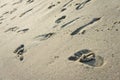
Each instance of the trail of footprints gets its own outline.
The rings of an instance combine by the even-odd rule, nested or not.
[[[102,66],[104,64],[104,60],[103,57],[97,55],[93,52],[92,51],[87,49],[82,49],[84,50],[81,50],[75,53],[71,56],[68,59],[68,60],[73,61],[78,61],[79,59],[79,62],[86,64],[91,66],[98,67]],[[83,29],[96,22],[100,20],[102,18],[100,17],[97,18],[94,18],[89,22],[86,24],[82,26],[81,26],[75,30],[70,34],[72,36],[77,34],[81,31],[83,30],[82,35],[83,34],[87,31],[85,29],[84,31]],[[50,38],[57,33],[54,32],[49,32],[51,33],[47,33],[39,35],[33,38],[36,40],[42,41],[46,40]],[[3,32],[9,32],[13,31],[11,32],[23,33],[27,32],[29,29],[30,28],[20,29],[19,27],[16,26],[14,27],[9,28]],[[80,3],[76,3],[75,5],[75,9],[78,10],[82,9],[87,3],[91,1],[92,0],[82,0],[84,1]],[[11,14],[12,14],[19,9],[15,8],[10,11],[7,11],[2,14],[2,16],[0,16],[0,20],[0,24],[2,24],[1,20],[2,21],[4,20],[3,16],[10,13]],[[79,17],[78,17],[74,18],[74,19],[67,22],[62,25],[61,24],[61,28],[64,28],[71,24],[81,18]],[[72,3],[73,0],[71,0],[69,1],[63,5],[61,10],[60,11],[62,12],[67,10],[67,6]],[[61,23],[65,18],[66,20],[67,15],[64,15],[60,17],[54,22],[57,24]],[[30,9],[29,9],[20,14],[19,17],[22,17],[34,9],[32,8]],[[62,2],[58,1],[57,3],[54,3],[49,6],[48,5],[48,9],[51,9]],[[20,0],[16,2],[11,5],[16,5],[22,3],[23,0]],[[35,1],[33,0],[27,0],[27,2],[25,3],[29,4]],[[8,4],[6,3],[1,6],[0,7],[1,8],[5,7]],[[24,56],[20,57],[20,61],[21,61],[25,58],[23,57]],[[12,20],[17,17],[15,16],[14,16],[10,19]],[[117,24],[120,22],[117,22],[113,24]],[[56,57],[55,58],[55,59],[59,57],[58,56]],[[23,52],[19,52],[22,53],[23,55]]]
[[[81,63],[89,65],[89,66],[98,67],[102,66],[104,64],[104,60],[103,57],[96,55],[95,53],[88,49],[84,49],[79,51],[75,53],[73,53],[75,54],[69,57],[68,56],[68,60],[73,61],[78,61],[78,59],[80,63],[81,61]]]
[[[0,24],[4,23],[3,22],[3,20],[7,19],[6,16],[6,15],[9,16],[15,12],[20,10],[17,9],[19,8],[14,8],[14,6],[12,10],[5,11],[4,13],[0,14],[1,15],[0,18]],[[22,17],[29,12],[33,10],[33,8],[29,9],[19,15],[19,17]],[[11,6],[17,5],[22,3],[23,1],[24,0],[19,0],[11,4]],[[0,8],[3,8],[9,4],[10,3],[4,3],[4,4],[0,6]],[[34,2],[34,0],[27,0],[26,3],[29,4]],[[15,15],[11,18],[9,19],[11,20],[15,19],[17,15]]]

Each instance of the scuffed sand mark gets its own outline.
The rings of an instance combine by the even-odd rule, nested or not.
[[[22,3],[23,0],[19,0],[19,1],[13,3],[12,5],[16,5],[17,4]]]
[[[63,8],[62,10],[61,8],[61,12],[65,11],[67,8]]]
[[[29,4],[35,1],[33,0],[27,0],[28,5]]]
[[[49,9],[53,8],[54,7],[59,4],[60,4],[60,1],[58,1],[55,5],[55,3],[50,5],[48,8]]]
[[[1,25],[3,23],[1,22],[0,22]]]
[[[70,0],[70,1],[64,4],[63,7],[65,7],[70,4],[73,0]]]
[[[13,12],[17,11],[17,8],[14,8],[14,9],[10,11],[10,14],[15,13]]]
[[[76,10],[82,9],[86,4],[87,3],[91,1],[92,0],[85,0],[84,2],[77,4]]]
[[[33,38],[41,41],[46,40],[53,36],[55,33],[46,33],[48,34],[44,34],[36,36],[37,37]]]
[[[16,18],[16,16],[15,16],[11,18],[9,19],[12,20]]]
[[[22,13],[19,17],[22,17],[29,12],[33,10],[33,9],[34,8],[30,9]]]
[[[56,5],[54,4],[52,5],[51,5],[47,8],[50,9]]]
[[[8,4],[6,3],[2,5],[1,4],[0,8],[2,8],[6,6]]]
[[[51,65],[53,63],[58,59],[59,59],[60,56],[55,56],[51,57],[48,63],[47,64],[47,65]]]
[[[3,32],[13,31],[14,32],[20,28],[16,26],[11,28],[10,28]]]
[[[6,3],[2,5],[1,4],[0,8],[2,8],[6,6],[8,4]]]
[[[6,18],[1,18],[0,21],[2,21]]]
[[[77,34],[78,33],[83,29],[88,26],[100,20],[101,18],[102,17],[98,18],[94,18],[88,23],[78,28],[71,33],[72,36]]]
[[[7,15],[5,14],[9,14],[9,11],[7,11],[3,13],[2,16]]]
[[[61,17],[56,20],[55,23],[59,23],[64,19],[66,18],[66,15],[65,15]]]
[[[30,29],[28,28],[25,29],[19,30],[18,29],[17,33],[24,33],[28,31]]]
[[[74,22],[80,18],[79,16],[78,18],[76,18],[62,25],[61,28],[63,28]]]

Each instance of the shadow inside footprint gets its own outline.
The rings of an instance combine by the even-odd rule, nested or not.
[[[75,61],[79,59],[83,54],[87,54],[87,53],[91,52],[91,50],[85,49],[79,51],[75,53],[74,54],[74,55],[69,57],[68,60]]]
[[[97,67],[98,67],[102,66],[104,63],[104,59],[100,56],[96,56],[95,59],[89,61],[83,62],[81,62],[90,66]]]

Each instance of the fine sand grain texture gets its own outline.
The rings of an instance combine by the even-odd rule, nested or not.
[[[0,80],[120,80],[120,22],[120,0],[1,0],[0,3]]]

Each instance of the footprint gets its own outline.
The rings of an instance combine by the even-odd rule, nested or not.
[[[75,55],[70,56],[68,59],[68,60],[73,61],[75,61],[79,59],[83,54],[87,54],[87,53],[91,52],[91,50],[85,49],[79,51],[75,53],[73,54]]]
[[[104,60],[103,57],[99,56],[96,56],[95,53],[94,54],[91,50],[85,49],[79,51],[75,53],[73,53],[75,54],[71,56],[67,59],[71,61],[75,61],[79,60],[80,63],[86,64],[90,66],[97,67],[99,67],[103,65],[104,64]]]
[[[81,62],[88,65],[90,66],[97,67],[103,66],[102,65],[104,64],[104,60],[103,57],[99,56],[95,56],[95,59],[85,62]]]
[[[56,20],[55,23],[59,23],[64,19],[67,17],[65,15],[61,17]]]
[[[95,62],[93,66],[98,67],[102,66],[104,63],[104,58],[100,56],[96,56],[96,58]]]

